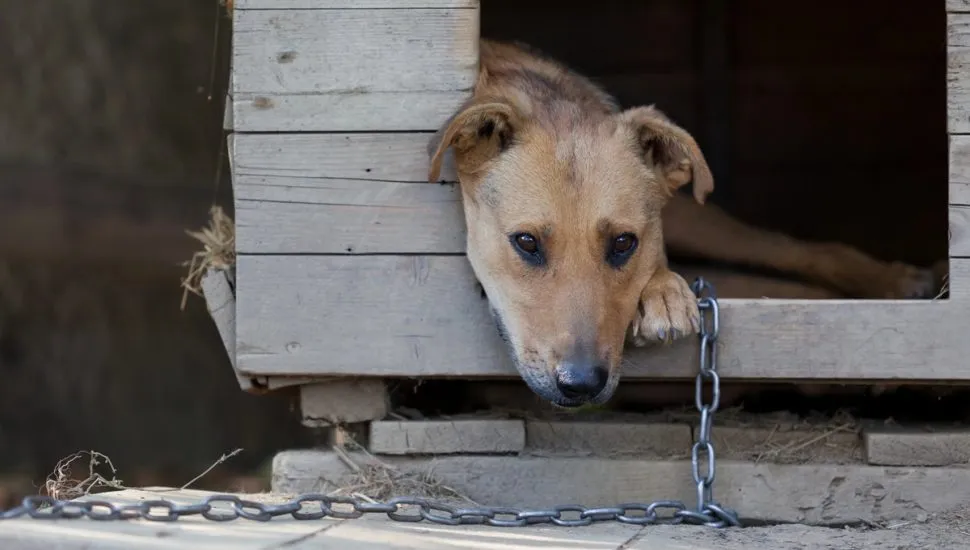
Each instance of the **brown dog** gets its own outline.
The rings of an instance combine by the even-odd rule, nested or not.
[[[438,181],[445,152],[453,151],[463,199],[469,261],[486,294],[499,331],[509,345],[516,366],[529,387],[542,398],[560,406],[606,402],[616,389],[625,336],[640,344],[669,341],[698,331],[699,317],[696,300],[685,280],[668,268],[665,248],[699,257],[787,271],[858,297],[917,297],[933,292],[933,273],[900,264],[885,264],[843,245],[807,243],[747,226],[712,206],[702,206],[714,186],[710,171],[693,137],[651,105],[621,111],[615,101],[592,82],[527,47],[482,40],[479,76],[472,96],[432,139],[430,180]],[[677,191],[692,180],[694,201]]]

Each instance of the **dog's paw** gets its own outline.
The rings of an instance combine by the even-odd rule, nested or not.
[[[685,280],[679,275],[670,271],[665,271],[654,276],[641,294],[636,317],[630,327],[628,334],[629,339],[635,346],[643,346],[649,343],[668,343],[688,335],[697,334],[700,329],[700,315],[696,297]]]
[[[876,297],[886,299],[923,299],[935,297],[939,292],[938,278],[932,269],[925,269],[898,262],[887,264],[887,268],[880,280],[874,282],[877,286]]]

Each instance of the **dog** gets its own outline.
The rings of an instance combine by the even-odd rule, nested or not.
[[[931,296],[936,287],[933,271],[898,263],[885,263],[840,243],[812,243],[748,226],[705,201],[714,188],[712,173],[695,139],[654,105],[621,109],[615,99],[590,80],[526,44],[481,39],[479,74],[470,98],[436,131],[429,144],[429,181],[439,181],[446,152],[453,153],[467,229],[467,257],[487,299],[492,316],[522,378],[535,394],[561,408],[606,403],[616,390],[624,344],[666,343],[699,332],[700,319],[696,298],[685,279],[670,268],[666,251],[712,260],[788,273],[856,298],[918,298]],[[683,193],[690,182],[693,197]]]

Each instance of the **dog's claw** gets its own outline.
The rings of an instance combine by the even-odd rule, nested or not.
[[[700,316],[695,296],[684,279],[673,272],[667,271],[655,275],[641,295],[636,317],[631,328],[632,343],[637,346],[643,346],[650,342],[668,343],[691,334],[696,334],[700,329]]]

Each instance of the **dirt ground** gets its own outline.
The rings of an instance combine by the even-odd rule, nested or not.
[[[854,550],[859,549],[914,550],[920,549],[951,550],[970,548],[970,502],[965,506],[947,513],[928,518],[923,522],[904,523],[884,526],[872,526],[853,528],[829,528],[798,525],[783,525],[716,531],[703,528],[658,526],[654,531],[674,540],[700,548],[708,548],[704,544],[723,550]]]

